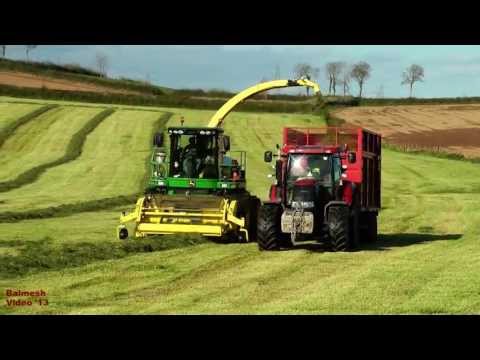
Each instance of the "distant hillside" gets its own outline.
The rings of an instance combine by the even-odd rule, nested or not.
[[[16,61],[5,59],[0,59],[0,84],[11,86],[34,88],[44,88],[52,90],[96,92],[104,93],[152,96],[170,93],[172,89],[149,84],[145,82],[123,78],[119,79],[114,79],[106,77],[94,70],[86,68],[76,64],[69,64],[61,65],[45,62],[34,62]]]
[[[16,61],[4,59],[0,59],[0,96],[24,97],[29,98],[118,104],[171,107],[215,110],[222,106],[227,100],[236,94],[223,90],[179,89],[172,89],[125,78],[113,79],[106,77],[92,69],[85,68],[75,64],[60,65],[51,63]],[[241,103],[236,110],[243,111],[267,112],[310,113],[318,108],[318,98],[313,96],[278,95],[261,93]]]

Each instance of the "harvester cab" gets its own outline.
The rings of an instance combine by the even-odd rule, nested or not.
[[[194,128],[172,127],[168,129],[169,141],[165,145],[162,140],[155,143],[155,139],[161,139],[158,135],[154,139],[154,144],[156,148],[151,158],[151,175],[148,185],[147,192],[172,195],[185,193],[208,194],[222,195],[235,190],[244,190],[246,186],[246,151],[230,151],[230,140],[221,128]],[[168,152],[164,147],[169,146]]]
[[[257,212],[261,201],[246,190],[246,151],[231,151],[229,138],[221,127],[225,118],[238,104],[257,93],[271,89],[294,86],[305,86],[313,88],[316,93],[320,90],[317,84],[306,79],[296,80],[276,80],[255,85],[239,93],[225,103],[213,116],[206,127],[199,128],[181,127],[170,127],[163,133],[156,133],[153,140],[154,148],[150,162],[151,171],[145,195],[138,199],[134,212],[121,214],[120,223],[117,229],[117,237],[121,239],[129,238],[126,223],[133,222],[135,237],[144,237],[150,235],[161,235],[181,233],[192,233],[230,241],[247,241],[256,239]]]
[[[258,225],[258,243],[261,250],[271,250],[295,245],[300,241],[314,240],[327,242],[334,251],[345,251],[357,245],[360,240],[374,241],[377,233],[377,215],[380,208],[380,160],[381,140],[380,136],[364,129],[352,129],[327,127],[318,129],[285,128],[283,136],[283,145],[275,165],[276,173],[276,181],[270,188],[270,200],[261,207]],[[273,157],[271,152],[266,152],[264,156],[266,162],[271,162]]]

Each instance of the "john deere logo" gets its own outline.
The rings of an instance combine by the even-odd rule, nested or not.
[[[190,180],[189,183],[190,188],[191,187],[195,187],[195,180]]]

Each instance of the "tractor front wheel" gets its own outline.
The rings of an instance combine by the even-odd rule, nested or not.
[[[280,220],[281,222],[282,206],[275,204],[264,204],[259,209],[257,227],[257,241],[259,249],[263,251],[271,251],[280,249],[281,241]]]
[[[331,250],[336,252],[341,251],[347,251],[351,248],[350,229],[349,222],[350,218],[349,209],[347,206],[331,206],[328,210],[328,234]]]

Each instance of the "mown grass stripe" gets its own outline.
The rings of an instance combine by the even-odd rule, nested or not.
[[[47,163],[36,166],[22,173],[12,180],[0,183],[0,192],[6,192],[26,185],[32,183],[37,180],[42,173],[51,168],[65,164],[78,158],[81,154],[87,137],[102,121],[115,112],[115,109],[109,108],[94,116],[91,120],[86,123],[84,127],[77,131],[72,137],[67,147],[65,155],[58,159]]]
[[[147,170],[144,182],[142,183],[142,187],[137,194],[124,195],[71,204],[64,204],[57,206],[23,212],[6,212],[0,213],[0,223],[12,223],[26,220],[52,218],[53,217],[64,217],[83,212],[92,212],[111,209],[117,207],[135,204],[139,196],[143,193],[149,174],[149,162],[150,158],[148,157],[146,162]],[[173,114],[169,112],[162,114],[155,124],[153,133],[164,129],[168,121]],[[77,157],[81,154],[81,148],[77,156]],[[114,112],[112,111],[109,115]],[[105,111],[101,113],[102,115]]]
[[[2,147],[6,140],[13,135],[16,130],[21,126],[33,120],[46,112],[59,107],[59,105],[55,104],[50,104],[44,106],[29,113],[19,118],[13,122],[3,128],[0,132],[0,147]]]
[[[25,220],[38,219],[57,217],[63,217],[82,212],[88,212],[111,209],[120,206],[130,205],[135,203],[139,195],[140,194],[131,194],[133,195],[120,196],[94,200],[79,203],[69,204],[64,204],[57,206],[23,212],[8,212],[0,213],[0,223],[11,223]]]

